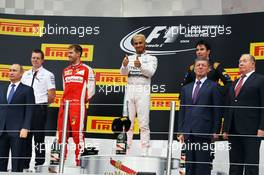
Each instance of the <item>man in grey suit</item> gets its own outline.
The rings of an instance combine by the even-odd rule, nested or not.
[[[244,171],[245,175],[259,175],[259,151],[260,147],[261,139],[260,137],[264,137],[264,108],[263,110],[264,102],[264,76],[259,74],[255,73],[255,66],[256,64],[255,59],[252,55],[248,54],[243,54],[239,60],[239,70],[241,77],[235,81],[229,90],[228,97],[228,103],[231,107],[226,109],[224,124],[224,138],[229,140],[231,144],[231,148],[229,151],[230,159],[230,163],[229,175],[242,175]]]
[[[194,68],[196,78],[195,82],[190,83],[182,87],[181,96],[181,105],[179,113],[178,124],[178,129],[181,134],[177,135],[180,142],[184,143],[185,148],[186,152],[186,175],[211,175],[211,165],[212,161],[210,155],[210,151],[212,139],[217,139],[220,128],[220,108],[216,107],[213,107],[214,105],[219,106],[221,103],[221,96],[220,92],[216,83],[206,78],[209,71],[209,61],[206,59],[197,58],[195,61]]]
[[[1,94],[0,104],[6,104],[6,106],[2,107],[3,113],[1,113],[0,122],[0,171],[7,171],[8,159],[9,155],[9,151],[11,148],[12,172],[23,172],[23,153],[21,149],[28,135],[30,129],[32,118],[33,112],[34,96],[33,89],[30,87],[25,85],[20,82],[23,72],[22,66],[18,64],[13,64],[10,68],[9,76],[10,80],[10,84],[0,89],[1,89]]]

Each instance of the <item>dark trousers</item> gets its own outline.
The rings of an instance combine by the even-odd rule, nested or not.
[[[47,105],[45,104],[40,104],[35,106],[33,119],[32,120],[32,127],[27,140],[27,143],[24,149],[25,153],[25,157],[27,157],[25,160],[24,164],[24,168],[27,169],[30,167],[30,163],[32,155],[32,138],[34,135],[34,139],[35,159],[35,166],[39,165],[43,165],[45,162],[45,126],[47,118]]]
[[[22,139],[17,136],[17,137],[10,136],[5,132],[4,131],[0,137],[0,171],[2,172],[6,172],[7,170],[9,154],[9,150],[11,149],[12,172],[22,172],[23,170],[23,166],[22,151],[21,149],[24,143],[25,139]]]
[[[244,137],[230,136],[229,139],[230,145],[231,143],[231,148],[229,152],[230,160],[230,166],[229,175],[243,175],[243,170],[245,174],[246,175],[258,175],[259,173],[259,151],[261,140],[260,138],[254,137]],[[249,164],[251,165],[246,165]]]
[[[191,135],[192,136],[189,136],[188,140],[185,140],[186,158],[186,175],[211,175],[211,170],[212,164],[211,166],[212,160],[210,154],[211,151],[210,150],[211,139],[207,138],[204,138]]]

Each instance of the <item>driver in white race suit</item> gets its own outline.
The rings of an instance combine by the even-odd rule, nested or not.
[[[136,34],[133,38],[133,46],[136,51],[135,55],[128,56],[126,55],[122,63],[120,70],[122,75],[128,75],[128,80],[125,95],[124,105],[124,109],[128,108],[128,115],[131,122],[131,127],[127,133],[128,137],[128,147],[130,150],[132,143],[133,137],[135,116],[137,115],[139,124],[140,131],[141,145],[141,155],[149,155],[150,139],[149,119],[150,103],[150,90],[151,78],[154,74],[157,68],[157,58],[148,54],[145,52],[146,44],[145,40],[147,40],[143,34]],[[128,105],[126,108],[126,103]]]

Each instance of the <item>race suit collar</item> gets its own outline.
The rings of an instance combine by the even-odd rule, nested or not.
[[[74,67],[79,67],[82,63],[83,62],[80,62],[76,64],[71,64],[71,67],[76,68]]]

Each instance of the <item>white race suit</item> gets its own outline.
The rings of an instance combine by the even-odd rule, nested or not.
[[[120,70],[122,75],[128,75],[128,80],[125,94],[124,105],[123,115],[127,115],[126,113],[128,112],[129,119],[131,120],[131,127],[127,133],[128,137],[128,146],[131,147],[133,138],[134,124],[136,114],[137,114],[139,125],[140,130],[141,146],[143,148],[147,148],[151,145],[149,144],[150,138],[149,120],[150,102],[150,90],[151,78],[154,74],[157,68],[157,58],[145,53],[140,55],[134,55],[128,56],[129,63],[125,68],[122,63]],[[137,56],[141,64],[140,68],[134,66],[134,62]],[[128,104],[128,108],[127,105],[125,105]]]

